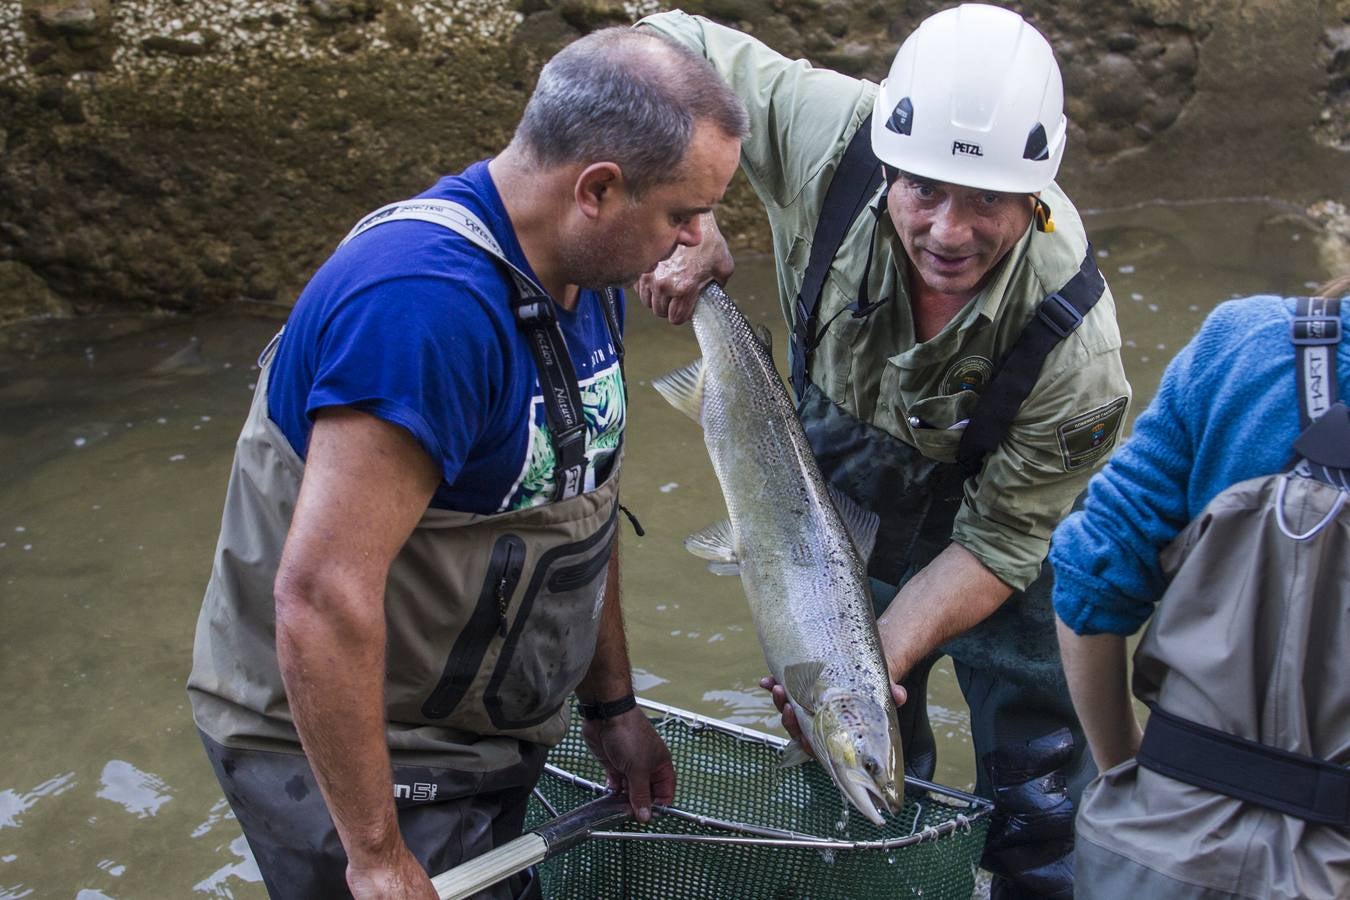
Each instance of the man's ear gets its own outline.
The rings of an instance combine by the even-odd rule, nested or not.
[[[625,188],[621,168],[614,162],[595,162],[582,170],[575,183],[575,200],[578,208],[587,218],[595,219],[599,218],[602,206],[609,205],[623,193]]]

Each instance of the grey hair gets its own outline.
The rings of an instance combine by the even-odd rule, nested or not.
[[[708,121],[728,137],[742,140],[750,130],[745,105],[705,58],[654,34],[619,26],[594,32],[565,47],[545,65],[512,140],[537,164],[547,167],[566,163],[608,161],[618,164],[635,197],[656,185],[675,180],[697,124]]]

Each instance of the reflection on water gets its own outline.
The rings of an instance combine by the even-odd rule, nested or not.
[[[103,769],[98,797],[115,802],[140,819],[155,815],[159,808],[172,799],[167,786],[161,778],[141,771],[125,761],[111,759]]]
[[[6,737],[0,761],[0,897],[264,896],[257,873],[198,743],[183,691],[200,594],[208,573],[232,447],[253,386],[255,357],[279,323],[274,319],[219,315],[191,321],[106,319],[18,326],[0,333],[0,655],[0,708],[5,709]],[[773,727],[773,707],[757,684],[765,668],[738,579],[715,577],[681,547],[684,537],[725,515],[698,428],[658,397],[649,382],[698,355],[691,329],[670,327],[633,305],[629,323],[630,430],[623,496],[648,531],[641,539],[625,528],[623,570],[626,615],[638,689],[654,699],[755,727]],[[1089,228],[1118,303],[1127,367],[1141,409],[1166,362],[1218,300],[1263,291],[1293,293],[1322,278],[1309,227],[1282,208],[1265,203],[1149,208],[1089,215]],[[938,780],[963,787],[974,780],[964,709],[949,666],[937,667],[929,709],[942,746]],[[780,360],[784,344],[770,262],[745,258],[730,288],[751,319],[771,326]]]

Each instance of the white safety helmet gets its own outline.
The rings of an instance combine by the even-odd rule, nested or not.
[[[878,92],[872,119],[872,148],[877,157],[892,168],[932,180],[998,192],[1035,193],[1050,185],[1058,170],[1066,142],[1067,121],[1063,113],[1062,77],[1048,41],[1033,27],[1012,11],[984,4],[966,4],[931,15],[904,42]]]

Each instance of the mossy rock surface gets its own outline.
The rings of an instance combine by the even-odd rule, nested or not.
[[[107,309],[194,310],[238,302],[288,303],[357,216],[496,151],[508,140],[540,64],[581,32],[658,8],[656,4],[594,0],[237,0],[227,3],[150,0],[23,0],[0,7],[0,268],[0,321]],[[1014,6],[1050,36],[1064,69],[1072,133],[1062,179],[1082,207],[1145,200],[1271,195],[1302,204],[1350,197],[1350,0],[1223,2],[1027,0]],[[923,0],[902,4],[767,0],[695,0],[686,7],[752,32],[783,52],[862,77],[881,79],[899,40],[941,3]],[[735,249],[767,247],[764,221],[743,179],[737,178],[719,219]]]

